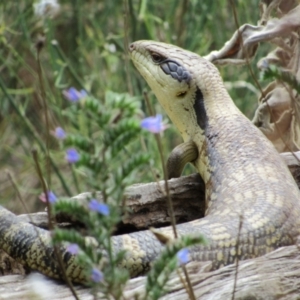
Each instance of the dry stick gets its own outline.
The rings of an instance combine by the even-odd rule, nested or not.
[[[38,153],[36,149],[33,149],[32,152],[33,158],[35,163],[36,169],[38,175],[45,195],[47,208],[48,218],[48,224],[49,230],[53,230],[54,228],[54,221],[52,221],[51,210],[46,182],[45,182],[38,160]],[[61,254],[57,246],[58,245],[53,245],[54,253],[58,261],[59,265],[61,269],[63,278],[67,284],[76,300],[80,300],[70,280],[67,276],[66,273]]]
[[[261,25],[265,25],[265,24],[270,16],[272,11],[273,10],[278,7],[281,1],[282,0],[276,0],[274,1],[275,0],[271,1],[268,5],[267,3],[267,7],[266,9],[263,13],[261,19]]]
[[[167,198],[167,202],[170,213],[171,219],[171,223],[174,234],[175,239],[178,238],[176,227],[176,223],[174,211],[173,206],[170,195],[168,183],[167,171],[163,153],[162,145],[161,141],[160,136],[159,134],[155,134],[155,137],[159,150],[160,157],[162,165],[164,178],[166,194]],[[186,269],[185,266],[182,266],[186,279],[189,289],[186,289],[190,299],[195,300],[196,300],[192,286]],[[147,106],[149,111],[152,116],[154,115],[154,111],[153,111],[148,97],[144,94]],[[186,287],[185,284],[184,287]]]
[[[41,92],[41,99],[43,103],[45,117],[46,125],[46,146],[45,144],[46,152],[46,171],[47,181],[50,187],[51,177],[51,169],[50,154],[49,150],[50,136],[49,120],[48,111],[48,106],[46,100],[46,94],[43,80],[41,63],[40,58],[40,54],[42,49],[43,49],[45,41],[45,37],[39,37],[37,42],[35,46],[36,46],[37,54],[38,75]]]
[[[7,170],[6,171],[7,175],[9,180],[17,193],[17,197],[18,197],[24,209],[24,210],[29,218],[32,224],[34,225],[34,222],[32,217],[29,213],[29,210],[28,210],[26,205],[23,199],[16,183],[11,173]],[[34,228],[34,229],[40,241],[40,243],[44,245],[45,247],[44,243],[41,238],[35,225]]]
[[[46,165],[47,173],[46,171],[47,181],[49,185],[51,181],[51,167],[49,146],[50,138],[49,118],[48,113],[48,106],[46,100],[46,96],[44,84],[42,74],[42,69],[40,59],[40,54],[45,42],[44,39],[40,39],[36,44],[37,53],[38,73],[41,91],[41,97],[43,102],[45,114],[46,128]],[[54,222],[52,221],[51,210],[49,199],[47,186],[42,173],[38,160],[38,154],[35,148],[32,152],[36,167],[36,169],[42,185],[46,200],[47,209],[48,217],[48,224],[49,230],[54,230]],[[58,248],[55,244],[53,247],[55,255],[61,268],[63,277],[71,291],[74,297],[78,300],[80,300],[70,280],[67,276],[66,273],[61,254]]]
[[[130,76],[129,69],[129,58],[127,52],[128,54],[128,47],[129,43],[128,38],[128,27],[129,29],[128,22],[128,0],[124,0],[124,50],[126,54],[125,57],[125,69],[127,80],[127,84],[130,96],[131,95],[133,95],[133,89]]]
[[[178,237],[176,227],[176,221],[175,219],[173,205],[171,200],[169,191],[167,173],[163,152],[161,141],[159,134],[154,134],[157,143],[163,170],[164,179],[165,183],[165,188],[167,199],[168,208],[170,213],[171,221],[171,225],[173,230],[174,236],[176,239]],[[150,115],[154,116],[155,115],[150,103],[149,99],[146,94],[144,94],[148,110],[149,110],[150,114]]]
[[[230,0],[230,2],[233,12],[235,23],[238,33],[239,40],[240,40],[242,48],[242,54],[243,58],[245,55],[246,59],[246,63],[249,69],[250,73],[263,96],[264,98],[265,96],[261,87],[259,83],[254,75],[253,71],[250,64],[248,57],[248,55],[244,50],[243,42],[243,38],[241,33],[239,29],[239,24],[235,7],[233,0]],[[238,253],[239,237],[240,235],[241,221],[240,222],[239,229],[236,246],[236,264],[235,277],[232,295],[232,300],[234,300],[235,296],[235,292],[237,283],[237,277],[238,273],[239,259],[237,253]],[[241,220],[242,216],[240,216],[240,219]]]
[[[175,217],[172,200],[171,199],[169,190],[167,174],[166,166],[164,162],[164,159],[162,145],[161,140],[159,134],[155,134],[156,141],[159,149],[160,157],[162,164],[164,177],[166,193],[167,193],[167,201],[171,217],[171,222],[175,238],[175,239],[179,237],[178,236],[176,228],[176,222]],[[182,266],[186,279],[189,289],[187,291],[191,300],[196,300],[191,283],[186,269],[185,266]]]
[[[132,85],[131,80],[129,69],[129,64],[128,47],[129,43],[128,38],[128,27],[129,29],[128,22],[128,16],[129,12],[128,5],[128,0],[123,0],[124,18],[123,17],[124,27],[124,50],[126,55],[125,56],[125,68],[127,84],[128,90],[130,95],[133,95],[133,89]],[[125,209],[126,199],[127,198],[123,197],[121,206],[122,208],[122,214],[123,212],[126,216],[127,215],[127,211]]]
[[[16,183],[12,175],[9,170],[6,170],[6,173],[8,178],[11,183],[17,194],[17,196],[20,201],[22,205],[24,210],[30,219],[30,220],[32,224],[34,223],[32,218],[23,199]]]
[[[159,178],[160,180],[159,174],[156,173],[154,169],[153,169],[151,165],[150,166],[150,170],[155,181],[157,185],[157,187],[162,194],[165,194],[159,183]],[[147,109],[148,107],[149,112],[152,111],[151,105],[149,104],[149,100],[148,95],[146,91],[144,91],[143,94],[145,100],[147,104]],[[142,149],[147,152],[147,146],[146,146],[144,138],[142,137],[141,141]],[[125,203],[124,204],[125,206]]]
[[[158,175],[150,165],[150,170],[155,181],[158,185],[157,186],[159,190],[163,195],[164,193],[164,192],[159,184],[160,177],[159,174]],[[151,105],[149,104],[148,106],[149,101],[148,94],[145,90],[143,93],[143,95],[145,100],[147,104],[147,109],[150,111],[148,112],[152,111]],[[141,142],[143,150],[147,151],[147,148],[144,139],[142,139]],[[153,115],[155,114],[150,114]]]
[[[159,134],[155,134],[156,141],[159,149],[160,157],[162,164],[164,177],[166,193],[167,193],[167,202],[171,217],[171,222],[175,238],[177,240],[178,236],[176,228],[176,222],[175,217],[172,200],[171,199],[169,190],[167,174],[166,166],[164,162],[164,159],[162,145],[161,140]],[[191,300],[196,300],[191,283],[186,269],[185,266],[182,266],[188,285],[189,289],[187,291]]]
[[[160,134],[155,134],[155,138],[158,146],[160,157],[162,164],[163,171],[165,184],[165,187],[167,198],[168,207],[170,212],[171,218],[171,222],[175,238],[178,238],[178,236],[176,228],[176,223],[174,211],[173,204],[171,200],[168,183],[167,171],[166,166],[164,162],[165,160],[164,161],[163,149],[160,136],[158,135]]]
[[[184,288],[187,292],[190,298],[191,299],[195,300],[194,295],[190,295],[189,290],[189,286],[187,286],[185,281],[184,280],[184,279],[181,274],[179,269],[175,270],[177,271],[177,274],[180,280],[180,281]]]
[[[147,104],[147,109],[149,110],[149,114],[151,110],[152,111],[151,105],[149,101],[148,93],[145,90],[143,93],[143,96]],[[150,170],[154,179],[157,184],[159,183],[160,175],[156,173],[154,169],[150,166]],[[144,138],[142,137],[141,143],[144,151],[147,151],[147,146],[146,146]],[[164,193],[158,184],[158,189],[159,188],[162,194],[164,194]]]
[[[184,0],[180,3],[183,5],[179,6],[178,4],[178,8],[176,12],[175,13],[175,17],[177,21],[175,24],[177,28],[176,27],[177,39],[178,43],[177,44],[178,46],[182,46],[183,35],[185,26],[184,25],[184,16],[187,11],[189,3],[189,0]]]

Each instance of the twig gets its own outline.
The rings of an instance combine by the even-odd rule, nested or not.
[[[48,107],[46,99],[46,95],[43,78],[40,56],[41,50],[43,49],[45,41],[45,37],[40,36],[36,44],[37,54],[37,60],[38,70],[37,70],[39,81],[41,93],[41,99],[42,99],[45,117],[46,127],[46,135],[45,133],[46,139],[45,137],[46,142],[45,146],[46,156],[46,176],[48,184],[51,185],[51,169],[50,154],[49,150],[50,136],[50,129],[49,122]]]
[[[163,149],[161,141],[159,134],[155,134],[156,143],[157,143],[160,156],[160,160],[161,160],[164,178],[165,184],[165,188],[167,199],[168,206],[170,214],[171,221],[171,225],[173,229],[174,237],[176,238],[178,237],[176,227],[176,221],[175,219],[173,205],[170,196],[168,182],[167,171],[164,157],[163,153]],[[150,115],[154,115],[154,112],[152,108],[148,97],[145,97],[146,102]]]
[[[178,8],[176,13],[176,17],[175,17],[177,21],[175,24],[177,28],[176,27],[177,39],[177,44],[180,46],[182,46],[183,42],[183,38],[184,28],[185,30],[186,26],[184,26],[184,16],[187,11],[189,3],[189,0],[183,0],[184,1],[181,1],[182,6],[178,5]]]
[[[48,215],[48,224],[49,230],[53,230],[54,228],[54,222],[51,214],[52,210],[50,205],[47,186],[42,173],[38,160],[38,153],[36,149],[33,149],[32,152],[33,158],[35,163],[36,169],[38,175],[46,198],[47,211]],[[67,284],[76,300],[80,300],[69,278],[67,277],[65,267],[63,263],[62,257],[57,245],[53,245],[54,253],[62,272],[61,273],[63,278]]]
[[[56,40],[52,40],[54,41],[51,41],[51,44],[56,51],[60,58],[61,59],[65,62],[70,72],[75,80],[79,86],[85,90],[86,90],[84,83],[82,81],[77,74],[75,70],[71,64],[66,57],[63,51],[60,47],[58,42]]]
[[[128,36],[129,27],[128,24],[128,10],[129,12],[128,5],[128,0],[125,0],[123,1],[124,5],[124,50],[126,53],[127,54],[128,50],[127,51],[129,43]],[[130,95],[133,95],[133,89],[131,80],[130,76],[129,67],[129,56],[125,54],[125,69],[127,81],[127,85],[129,92]]]
[[[168,183],[168,173],[167,171],[163,153],[163,149],[160,136],[159,134],[155,134],[155,138],[158,146],[160,157],[162,165],[164,178],[166,194],[167,198],[167,202],[170,214],[171,220],[171,224],[173,231],[175,239],[179,237],[178,236],[176,228],[176,223],[173,205],[170,195],[170,193]],[[188,286],[187,292],[191,300],[196,300],[192,286],[186,269],[185,266],[182,266]],[[151,115],[154,115],[154,112],[152,108],[148,97],[145,97],[146,103],[149,111]],[[183,286],[186,288],[186,285]]]

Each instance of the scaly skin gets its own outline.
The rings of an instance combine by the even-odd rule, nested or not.
[[[150,41],[139,41],[130,45],[130,54],[134,64],[151,88],[172,121],[180,132],[185,143],[193,141],[198,149],[198,157],[193,163],[206,183],[206,196],[207,210],[204,218],[178,226],[179,234],[202,233],[208,240],[208,245],[195,247],[191,258],[201,261],[212,260],[214,269],[234,262],[236,258],[245,259],[263,255],[281,246],[293,244],[300,231],[300,193],[288,169],[273,146],[266,138],[237,108],[228,94],[218,71],[211,63],[193,53],[171,45]],[[143,242],[140,238],[139,245],[147,253],[147,248],[143,246]],[[238,251],[236,251],[236,242],[239,237]],[[161,230],[170,233],[170,228]]]
[[[207,208],[205,218],[177,226],[179,235],[190,234],[203,234],[208,241],[208,245],[200,245],[191,249],[191,259],[203,261],[212,260],[214,269],[234,262],[236,258],[245,259],[260,256],[281,246],[293,244],[300,231],[300,193],[288,169],[272,145],[265,137],[236,107],[227,92],[217,69],[209,62],[193,53],[171,45],[150,41],[139,41],[130,45],[130,55],[135,66],[148,83],[166,112],[181,134],[185,143],[195,145],[198,155],[198,159],[192,154],[194,165],[206,183],[206,200]],[[54,252],[51,248],[48,233],[40,229],[33,229],[32,225],[17,222],[15,216],[0,207],[0,247],[16,259],[49,276],[57,278],[61,277],[58,265],[48,254]],[[111,238],[115,251],[126,249],[129,253],[121,265],[129,270],[133,277],[148,271],[151,262],[155,259],[163,247],[149,230]],[[63,255],[68,277],[75,282],[84,282],[83,270],[74,264],[72,255]],[[173,237],[171,227],[160,229],[163,234]],[[42,250],[42,241],[48,246],[48,250]],[[235,247],[238,239],[239,245]],[[40,252],[34,252],[38,248]]]

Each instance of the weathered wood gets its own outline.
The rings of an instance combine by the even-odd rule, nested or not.
[[[42,275],[38,274],[32,274],[35,276],[9,275],[11,276],[0,277],[0,300],[7,300],[17,299],[28,300],[35,299],[52,300],[56,299],[69,300],[74,300],[74,297],[67,286],[56,281],[49,279]],[[79,299],[84,300],[91,300],[95,298],[89,293],[89,289],[82,286],[76,286],[75,288]]]
[[[130,225],[132,229],[143,229],[152,226],[158,226],[170,223],[170,215],[167,206],[165,188],[165,181],[144,184],[135,184],[127,188],[124,196],[126,205],[130,212],[123,217],[123,221],[119,227],[126,225]],[[185,222],[199,218],[204,216],[204,184],[201,178],[197,173],[191,175],[169,180],[168,185],[174,208],[175,217],[178,222]],[[47,215],[46,211],[37,213],[19,215],[18,218],[25,222],[29,222],[39,227],[47,228],[48,224]],[[89,200],[86,200],[93,195],[87,192],[78,195],[70,199],[70,201],[76,201],[86,207]],[[58,215],[58,221],[59,223],[72,221],[70,217],[65,215]],[[97,193],[96,197],[101,200],[101,194]],[[61,224],[66,227],[69,224]]]
[[[159,226],[169,224],[170,220],[170,215],[168,211],[166,197],[164,181],[143,184],[136,184],[127,188],[124,194],[126,206],[131,213],[129,213],[123,217],[123,221],[118,228],[124,231],[124,225],[129,225],[130,227],[125,226],[127,232],[147,228],[151,226]],[[175,215],[177,223],[190,221],[204,216],[205,206],[205,187],[201,177],[196,173],[191,175],[169,180],[168,184],[174,208]],[[289,153],[282,153],[281,156],[287,164],[296,182],[300,189],[300,151],[293,154]],[[46,213],[36,213],[38,214],[22,215],[19,216],[23,221],[30,222],[42,228],[47,228],[48,222]],[[73,197],[71,201],[77,201],[83,205],[87,205],[87,198],[92,193],[83,193]],[[72,222],[66,215],[58,216],[58,221],[63,226],[69,226],[63,222]],[[97,198],[101,199],[100,193],[98,193]]]
[[[289,167],[294,166],[300,166],[300,151],[296,152],[292,152],[294,153],[288,152],[286,152],[280,153],[280,155],[284,160],[285,162]]]
[[[278,249],[264,256],[249,260],[239,262],[238,272],[235,295],[235,299],[278,299],[282,300],[297,299],[300,293],[300,252],[298,247],[294,246],[289,246]],[[234,265],[227,266],[212,272],[205,271],[209,268],[209,263],[202,263],[192,262],[187,265],[189,276],[197,299],[206,300],[216,299],[225,300],[232,298],[233,288],[237,267]],[[12,275],[10,276],[0,277],[0,299],[32,299],[28,296],[33,289],[33,280],[28,280],[26,277],[18,275]],[[58,299],[69,300],[74,299],[68,288],[64,285],[60,284],[56,281],[44,278],[47,291],[43,293],[43,289],[40,290],[44,299]],[[163,299],[170,299],[179,300],[188,299],[187,294],[180,281],[177,274],[173,273],[167,285],[169,292]],[[139,277],[129,281],[125,289],[124,294],[125,299],[133,299],[136,295],[143,296],[145,285],[145,277]],[[89,289],[81,286],[76,286],[75,288],[81,300],[88,300],[93,299],[89,293]],[[39,281],[36,285],[42,285]]]
[[[212,272],[206,272],[204,267],[209,265],[207,264],[192,262],[187,267],[196,298],[202,300],[215,299],[226,300],[232,298],[233,288],[235,280],[236,270],[238,271],[238,275],[236,284],[235,299],[295,299],[300,293],[300,250],[295,246],[291,246],[281,248],[264,256],[249,260],[239,262],[239,267],[237,269],[235,265],[230,265]],[[177,275],[173,274],[172,279],[168,282],[169,294],[163,299],[188,299],[187,295]],[[125,294],[128,298],[132,298],[136,291],[143,292],[144,282],[144,277],[129,281]]]

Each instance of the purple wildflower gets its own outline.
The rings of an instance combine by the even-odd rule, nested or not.
[[[80,155],[76,149],[72,148],[66,150],[66,155],[65,157],[67,161],[71,164],[75,163],[80,159]]]
[[[103,279],[103,273],[99,270],[97,268],[93,268],[92,270],[91,279],[93,282],[98,283],[102,281]]]
[[[188,263],[189,261],[189,250],[186,248],[184,248],[180,250],[177,254],[177,258],[180,265],[183,265]]]
[[[105,216],[109,215],[110,212],[109,207],[109,206],[103,203],[98,202],[96,199],[91,199],[89,203],[89,208],[92,212],[93,211],[97,212]]]
[[[63,91],[63,95],[64,95],[66,99],[72,102],[77,102],[81,99],[86,97],[87,96],[87,92],[84,90],[83,89],[79,91],[73,87],[72,87],[67,90],[65,90]]]
[[[60,127],[56,127],[54,132],[53,133],[53,134],[57,139],[62,140],[66,138],[66,134],[64,130]]]
[[[153,133],[159,133],[164,131],[167,127],[162,121],[162,115],[158,114],[154,117],[155,116],[148,117],[142,120],[140,124],[141,127]]]
[[[77,255],[79,252],[79,246],[76,244],[71,244],[69,245],[68,245],[66,249],[69,253],[73,255]]]
[[[57,201],[57,197],[56,196],[52,191],[48,191],[47,194],[49,203],[53,204],[54,203]],[[46,203],[47,201],[45,193],[42,193],[39,197],[39,198],[42,202]]]

